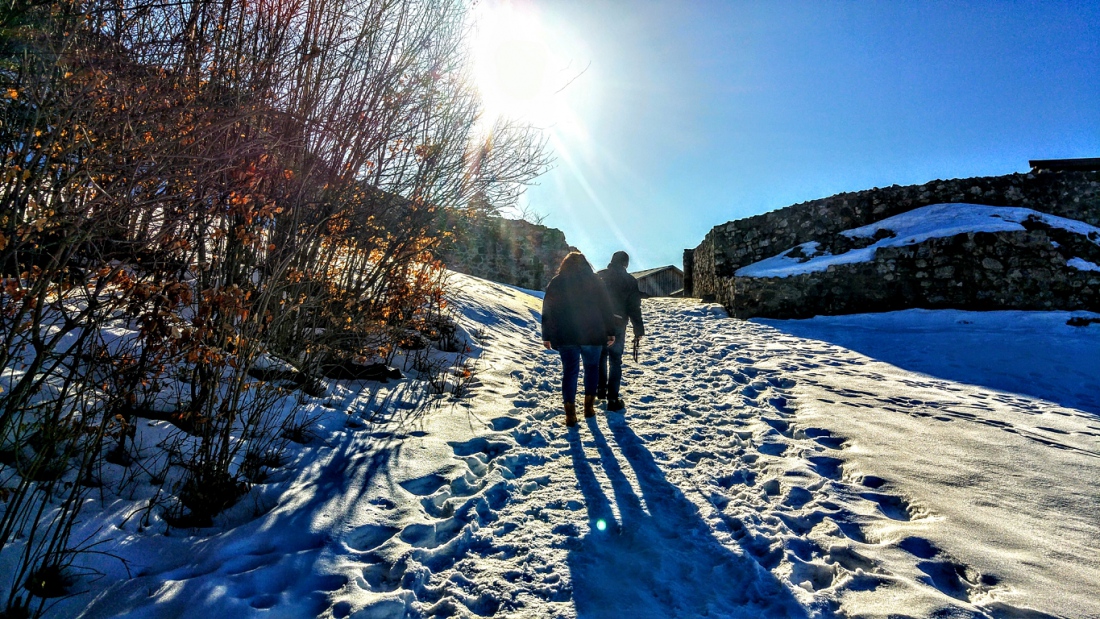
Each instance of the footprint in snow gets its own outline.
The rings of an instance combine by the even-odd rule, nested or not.
[[[841,471],[843,460],[837,458],[826,456],[810,456],[808,459],[814,471],[823,477],[833,480],[841,480]]]
[[[453,517],[431,523],[407,525],[401,532],[400,536],[401,540],[415,547],[422,548],[435,548],[450,541],[462,530],[464,524]]]
[[[772,456],[782,456],[787,450],[787,445],[777,442],[765,442],[756,449],[761,453]]]
[[[768,398],[768,403],[779,412],[790,415],[796,413],[795,409],[790,407],[786,398],[782,397]]]
[[[990,575],[984,575],[971,567],[949,560],[934,560],[918,563],[917,568],[926,575],[923,581],[946,595],[964,602],[973,602],[973,595],[996,584],[1000,580]],[[1001,616],[1021,616],[1036,619],[1050,616],[1033,611],[1024,611],[1024,613],[997,613]],[[1005,607],[1003,610],[1019,611],[1011,607]]]
[[[513,429],[521,423],[521,420],[510,417],[499,417],[492,420],[491,421],[492,426],[495,431],[499,432]]]
[[[915,556],[921,559],[931,559],[941,552],[929,541],[923,538],[917,537],[908,537],[898,542],[898,547]]]
[[[349,531],[345,536],[345,543],[349,549],[363,552],[373,550],[385,543],[400,531],[398,528],[384,525],[375,525],[371,524],[357,527]]]
[[[784,503],[791,507],[800,508],[813,499],[813,494],[808,490],[798,486],[794,486],[789,491]]]
[[[913,510],[907,500],[900,497],[892,495],[873,492],[866,492],[859,495],[863,498],[871,501],[877,504],[880,511],[890,519],[900,521],[908,521],[912,519]]]
[[[520,447],[529,448],[536,448],[548,446],[548,442],[541,432],[536,429],[531,429],[527,431],[516,430],[513,434],[513,438]]]
[[[392,592],[401,587],[407,568],[407,560],[401,560],[392,565],[376,555],[373,561],[367,561],[365,566],[361,570],[361,576],[356,579],[357,586],[363,590],[373,592]],[[405,616],[405,603],[400,601],[400,607],[393,606],[394,611],[398,611],[402,614],[389,615],[377,614],[384,609],[375,604],[367,607],[363,615],[368,617]],[[385,600],[383,605],[394,600]]]
[[[791,438],[792,434],[790,430],[790,423],[784,420],[779,419],[761,418],[764,422],[785,437]]]
[[[442,487],[449,485],[449,480],[437,474],[431,474],[399,483],[399,485],[407,491],[418,496],[427,496],[435,493]]]
[[[824,435],[813,438],[815,442],[829,449],[838,450],[842,449],[846,441],[842,438],[828,435]]]
[[[490,460],[511,449],[511,444],[503,442],[491,441],[483,437],[478,437],[464,442],[448,442],[456,456],[463,457],[479,454],[485,454],[487,461]]]

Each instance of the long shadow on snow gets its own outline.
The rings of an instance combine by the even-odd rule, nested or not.
[[[574,469],[589,512],[590,532],[572,548],[568,558],[578,618],[728,617],[806,617],[806,613],[792,595],[774,576],[747,557],[733,553],[714,538],[695,507],[663,473],[641,440],[628,428],[622,415],[609,417],[609,425],[623,455],[633,469],[646,505],[636,494],[594,419],[587,421],[604,470],[609,480],[622,522],[616,523],[612,506],[589,463],[578,431],[569,433],[570,448]],[[608,527],[601,532],[596,525],[601,519]]]
[[[752,319],[757,323],[797,337],[827,342],[903,369],[957,382],[980,386],[1041,399],[1100,416],[1100,356],[1095,354],[1096,337],[1081,328],[1053,324],[1051,333],[1031,331],[1012,332],[993,330],[963,322],[949,331],[940,325],[930,328],[915,327],[909,330],[877,328],[874,322],[864,327],[841,323],[832,324],[809,320]]]
[[[346,552],[338,540],[317,529],[318,523],[332,523],[355,513],[363,499],[360,492],[401,453],[400,440],[364,443],[365,433],[349,432],[332,446],[317,444],[314,448],[326,450],[327,457],[299,471],[297,485],[315,490],[299,500],[291,494],[284,495],[282,504],[259,518],[189,545],[181,535],[182,546],[162,546],[163,556],[153,561],[159,565],[146,573],[102,589],[79,616],[86,619],[125,616],[134,619],[209,616],[213,617],[251,615],[277,604],[280,616],[315,617],[329,608],[331,593],[346,584],[345,577],[320,571],[317,565]],[[150,604],[152,596],[162,597]]]

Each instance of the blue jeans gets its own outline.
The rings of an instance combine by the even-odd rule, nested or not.
[[[580,365],[583,359],[584,371],[584,382],[585,394],[595,395],[598,379],[598,366],[602,347],[597,345],[592,346],[562,345],[559,350],[563,366],[562,391],[564,402],[575,402]]]
[[[599,364],[599,380],[597,390],[612,400],[619,399],[622,374],[622,360],[625,349],[625,328],[616,333],[616,341],[612,347],[603,346]]]

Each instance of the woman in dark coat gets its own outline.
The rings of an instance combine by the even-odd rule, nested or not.
[[[575,402],[580,362],[584,364],[584,417],[589,418],[595,415],[594,403],[598,380],[598,364],[603,346],[614,344],[615,321],[606,289],[583,255],[573,251],[563,259],[557,274],[548,284],[544,298],[542,317],[543,344],[548,349],[558,350],[563,366],[562,390],[567,427],[575,426],[577,422]]]

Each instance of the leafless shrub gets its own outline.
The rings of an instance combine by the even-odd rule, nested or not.
[[[335,361],[393,361],[402,335],[413,331],[453,352],[463,345],[444,317],[442,266],[432,260],[438,209],[507,206],[546,164],[544,136],[529,127],[500,121],[488,135],[478,135],[479,103],[467,76],[466,3],[460,0],[321,0],[196,2],[13,0],[0,14],[0,337],[0,483],[6,498],[0,520],[0,552],[21,545],[3,612],[40,615],[48,596],[79,576],[69,536],[84,496],[109,467],[123,468],[119,492],[145,478],[162,487],[144,510],[145,525],[156,507],[178,526],[204,525],[276,460],[287,436],[304,436],[312,421],[281,405],[286,390],[249,375],[249,368],[266,355],[285,360],[310,379],[301,386],[322,394],[321,368]],[[181,430],[156,446],[135,445],[137,421],[151,416],[169,421]],[[107,331],[130,335],[107,340]]]

